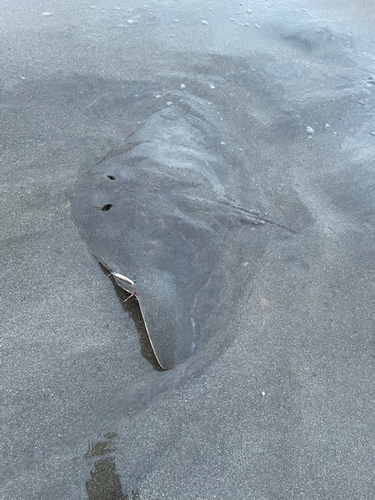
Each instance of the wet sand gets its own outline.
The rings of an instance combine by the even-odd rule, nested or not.
[[[0,76],[1,148],[1,309],[2,451],[0,491],[3,499],[98,499],[107,498],[172,499],[371,499],[374,488],[374,313],[374,99],[375,77],[372,23],[375,11],[366,1],[357,12],[348,1],[345,9],[301,2],[183,2],[141,3],[91,2],[32,2],[3,2],[0,18],[3,45]],[[77,179],[110,150],[123,142],[145,120],[184,90],[211,103],[223,115],[227,145],[249,169],[226,187],[243,205],[256,208],[297,231],[297,235],[268,226],[270,242],[261,257],[254,260],[253,234],[234,229],[216,272],[223,277],[223,295],[206,324],[214,333],[203,349],[178,368],[160,373],[141,344],[142,331],[134,302],[123,305],[114,286],[91,255],[72,221],[69,200]]]

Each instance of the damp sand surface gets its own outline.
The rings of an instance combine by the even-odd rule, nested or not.
[[[4,2],[0,20],[4,49],[0,55],[1,169],[1,372],[2,388],[0,497],[6,499],[151,499],[306,498],[351,500],[371,498],[374,487],[374,371],[373,354],[374,242],[374,122],[375,60],[373,35],[368,26],[375,13],[371,4],[364,1],[360,11],[347,1],[345,6],[272,1],[234,2],[127,2],[126,6],[113,2],[31,2]],[[226,192],[237,201],[296,231],[265,225],[261,249],[254,247],[260,228],[231,227],[215,268],[215,282],[222,277],[222,293],[206,312],[207,341],[188,360],[167,371],[158,370],[141,323],[136,301],[127,301],[88,250],[71,217],[70,200],[77,180],[163,108],[177,106],[182,91],[205,101],[220,118],[223,146],[234,162],[228,165],[231,175],[221,180]]]

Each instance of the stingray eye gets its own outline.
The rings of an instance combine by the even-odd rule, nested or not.
[[[107,175],[107,178],[111,180],[116,180],[116,178],[115,177],[111,175]]]
[[[111,204],[107,204],[103,206],[101,210],[104,211],[108,211],[114,206]]]

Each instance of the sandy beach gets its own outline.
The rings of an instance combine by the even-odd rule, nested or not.
[[[2,1],[0,12],[1,51],[0,90],[0,240],[1,434],[0,499],[5,500],[103,500],[107,499],[150,500],[293,500],[365,500],[372,498],[375,485],[375,386],[374,382],[375,210],[375,98],[374,4],[370,2],[249,1],[125,1]],[[205,100],[222,118],[225,145],[245,170],[232,169],[225,189],[237,200],[294,231],[267,224],[263,233],[236,227],[225,240],[214,272],[223,279],[223,292],[213,309],[207,310],[207,340],[191,358],[169,371],[159,371],[146,342],[136,302],[124,300],[79,235],[71,215],[70,199],[78,179],[110,150],[119,146],[152,114],[176,103],[184,91]]]

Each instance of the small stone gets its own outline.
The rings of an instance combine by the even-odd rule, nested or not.
[[[254,24],[255,28],[260,29],[260,26],[258,24]]]
[[[225,145],[225,142],[223,141],[220,142],[221,145]]]
[[[370,134],[370,135],[375,136],[375,131],[371,131]]]
[[[245,11],[249,14],[252,14],[252,10],[251,9],[247,9],[247,11]]]
[[[208,25],[208,21],[207,20],[203,20],[200,22],[204,25]]]
[[[211,84],[210,85],[210,89],[215,89],[216,88],[215,85]]]
[[[49,12],[44,12],[43,11],[42,16],[48,17],[46,16],[50,16],[53,15]]]
[[[324,126],[324,129],[327,130],[330,128],[330,124],[328,123],[327,122]]]
[[[21,79],[23,80],[27,79],[26,78],[22,76]]]
[[[307,125],[306,130],[307,134],[312,135],[315,131],[312,127],[308,126]]]
[[[262,391],[261,395],[264,396],[265,396],[265,391]]]
[[[185,89],[186,87],[186,85],[185,84],[181,84],[180,87],[181,89]]]
[[[174,102],[168,101],[167,104],[169,106],[171,106],[173,103]]]
[[[129,19],[128,18],[127,23],[131,25],[134,24],[134,20],[133,19]]]

